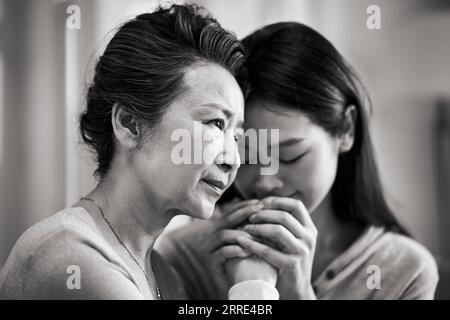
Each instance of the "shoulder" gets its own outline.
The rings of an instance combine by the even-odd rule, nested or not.
[[[427,248],[415,240],[403,235],[391,232],[385,232],[374,245],[374,258],[381,263],[381,268],[385,268],[390,277],[389,281],[398,284],[402,283],[404,287],[402,298],[432,298],[439,279],[437,264],[433,256]]]
[[[399,234],[391,232],[386,232],[380,240],[382,246],[385,250],[384,251],[385,259],[389,259],[393,263],[397,263],[402,266],[411,268],[416,273],[425,273],[437,277],[437,267],[435,259],[428,249],[412,238]]]
[[[66,208],[33,225],[24,232],[17,241],[12,250],[15,254],[16,258],[24,261],[37,256],[43,252],[49,252],[55,255],[59,252],[65,252],[74,247],[89,243],[95,243],[97,247],[104,244],[99,236],[87,225],[85,214],[88,214],[81,208]]]
[[[114,291],[113,284],[117,285],[123,283],[128,284],[132,287],[131,279],[126,269],[114,258],[114,254],[105,241],[76,216],[77,212],[70,208],[59,212],[52,216],[30,227],[18,240],[5,267],[2,286],[8,291],[21,291],[23,298],[37,299],[66,298],[107,298]],[[20,287],[15,283],[18,278],[22,281]]]

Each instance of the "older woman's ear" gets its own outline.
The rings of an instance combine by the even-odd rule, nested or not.
[[[339,150],[341,153],[349,151],[353,147],[355,136],[355,129],[357,117],[357,111],[355,106],[351,105],[346,108],[344,115],[344,129],[342,134],[340,138],[340,143]]]
[[[134,115],[127,111],[117,103],[115,103],[112,109],[112,121],[113,131],[115,136],[119,143],[128,149],[134,149],[138,145],[141,131],[139,126],[139,122]]]

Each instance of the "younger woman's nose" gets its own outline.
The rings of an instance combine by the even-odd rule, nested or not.
[[[255,186],[255,193],[258,198],[262,198],[271,195],[276,195],[280,192],[281,192],[284,186],[284,184],[282,180],[276,175],[261,175],[257,180]]]

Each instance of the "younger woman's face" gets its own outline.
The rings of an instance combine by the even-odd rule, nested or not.
[[[270,130],[279,129],[279,141],[269,141],[272,147],[278,145],[279,149],[279,169],[277,173],[272,175],[261,175],[261,164],[243,164],[240,168],[237,175],[235,185],[245,198],[263,198],[267,196],[283,196],[296,198],[302,201],[310,212],[314,211],[329,193],[336,177],[339,149],[339,142],[329,134],[321,127],[315,124],[304,114],[299,111],[272,104],[269,109],[264,101],[256,100],[247,104],[245,112],[245,129],[267,129],[270,137]],[[246,149],[257,149],[258,146],[246,146]]]

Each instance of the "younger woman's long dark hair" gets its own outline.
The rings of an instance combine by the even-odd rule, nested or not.
[[[351,150],[341,155],[338,162],[337,174],[332,190],[332,204],[339,218],[343,220],[353,221],[365,226],[371,225],[382,226],[389,230],[405,234],[409,234],[399,223],[386,203],[379,177],[368,127],[368,113],[371,109],[370,99],[360,81],[351,67],[328,40],[314,30],[302,24],[293,22],[283,22],[269,25],[249,35],[242,41],[247,53],[247,62],[250,89],[246,101],[257,98],[300,111],[316,124],[335,137],[346,131],[345,110],[350,106],[355,106],[357,113],[354,144]]]

